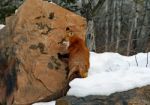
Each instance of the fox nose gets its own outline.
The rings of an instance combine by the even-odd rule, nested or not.
[[[69,46],[69,41],[64,41],[63,44]]]

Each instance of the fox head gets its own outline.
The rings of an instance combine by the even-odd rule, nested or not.
[[[69,28],[68,26],[66,29],[66,33],[64,37],[61,42],[61,44],[66,46],[66,48],[68,48],[70,44],[71,37],[75,36],[74,35],[74,34]]]

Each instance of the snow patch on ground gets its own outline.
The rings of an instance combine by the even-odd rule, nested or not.
[[[123,56],[117,53],[103,53],[99,54],[92,52],[91,51],[90,57],[90,61],[91,65],[89,70],[88,77],[83,79],[79,78],[75,79],[69,83],[70,87],[71,87],[67,94],[68,95],[73,95],[78,97],[82,97],[90,95],[109,95],[113,93],[118,92],[124,91],[138,87],[147,86],[145,85],[150,85],[150,53],[148,54],[144,53],[140,53],[136,55],[128,57],[127,56]],[[149,56],[149,59],[147,59],[147,56]]]
[[[0,25],[0,29],[1,29],[6,25],[1,24]]]
[[[55,105],[56,102],[54,101],[50,101],[52,102],[43,102],[32,104],[33,105]]]

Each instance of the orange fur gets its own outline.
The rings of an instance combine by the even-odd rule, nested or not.
[[[78,73],[80,76],[81,77],[83,78],[87,76],[88,71],[90,63],[89,62],[89,51],[85,44],[84,40],[79,37],[76,35],[71,35],[73,36],[69,36],[68,41],[69,39],[69,45],[68,49],[69,57],[68,63],[69,65],[69,72],[68,79],[70,79],[70,78],[74,73]]]

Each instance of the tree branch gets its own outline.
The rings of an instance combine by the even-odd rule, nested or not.
[[[105,0],[99,0],[96,6],[93,8],[92,13],[93,17],[96,13],[98,9],[99,10],[102,6],[104,4]]]

